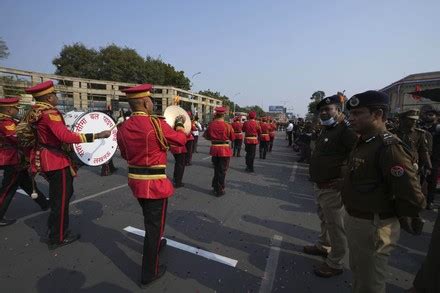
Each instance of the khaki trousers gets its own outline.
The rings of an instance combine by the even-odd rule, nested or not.
[[[330,189],[320,189],[315,184],[315,191],[317,195],[318,215],[321,221],[321,232],[318,241],[315,245],[320,249],[325,250],[330,253],[329,254],[325,262],[331,267],[337,269],[343,269],[343,259],[347,251],[347,239],[345,233],[343,217],[345,212],[344,211],[342,201],[341,194],[338,190]]]
[[[350,216],[347,212],[345,216],[345,225],[350,253],[349,254],[350,267],[353,274],[353,293],[386,293],[386,278],[388,263],[388,259],[391,251],[395,247],[400,235],[400,225],[397,217],[380,220],[377,214],[373,220],[362,219]]]

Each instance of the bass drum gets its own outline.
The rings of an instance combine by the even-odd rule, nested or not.
[[[85,114],[85,112],[83,111],[70,111],[66,113],[63,116],[66,126],[70,129],[72,129],[72,127],[75,121],[81,116]]]
[[[82,115],[72,124],[72,131],[79,133],[95,133],[112,129],[110,137],[103,139],[98,139],[91,143],[87,143],[73,144],[73,151],[79,161],[89,166],[99,166],[109,161],[115,153],[117,149],[117,128],[115,127],[115,123],[111,117],[104,113],[100,112],[90,112]]]

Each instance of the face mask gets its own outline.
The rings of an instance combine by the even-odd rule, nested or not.
[[[320,123],[325,126],[329,126],[333,125],[336,121],[335,121],[334,117],[329,118],[331,119],[324,120],[320,119]]]

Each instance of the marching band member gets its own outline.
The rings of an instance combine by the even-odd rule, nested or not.
[[[100,139],[109,137],[111,133],[108,129],[99,133],[87,133],[87,134],[71,132],[66,126],[62,115],[56,107],[58,100],[52,81],[47,81],[26,89],[27,93],[32,95],[35,99],[36,103],[28,113],[24,119],[36,130],[36,142],[30,154],[31,166],[32,173],[43,173],[49,182],[49,203],[51,209],[48,222],[48,235],[49,239],[48,243],[49,249],[54,249],[58,247],[72,243],[80,238],[80,234],[74,234],[68,230],[69,224],[69,203],[70,199],[73,194],[73,178],[77,173],[72,167],[71,161],[66,151],[70,144],[74,144],[92,142],[96,139]]]
[[[261,133],[261,129],[259,125],[255,119],[256,117],[256,112],[253,111],[248,114],[248,120],[244,122],[242,130],[245,134],[245,140],[246,162],[246,172],[254,172],[254,162],[256,151],[256,147],[258,143],[258,137]]]
[[[260,126],[261,130],[260,137],[260,143],[259,147],[260,159],[266,159],[266,155],[268,150],[268,145],[270,142],[270,131],[271,127],[267,122],[267,118],[262,116]]]
[[[121,154],[128,164],[128,184],[139,203],[143,211],[146,234],[144,240],[141,277],[141,287],[144,287],[163,276],[167,267],[159,265],[159,252],[166,244],[166,239],[161,240],[164,232],[168,197],[172,196],[174,191],[172,183],[167,177],[165,172],[167,160],[167,154],[168,144],[184,147],[187,140],[186,135],[183,131],[184,118],[180,116],[176,118],[174,131],[166,122],[164,118],[153,116],[153,103],[150,97],[153,87],[150,83],[132,87],[123,90],[126,94],[131,108],[133,112],[130,119],[124,122],[118,127],[117,139]]]
[[[235,116],[234,121],[231,125],[232,126],[234,130],[234,134],[235,138],[233,142],[233,156],[241,157],[240,156],[240,154],[243,140],[243,136],[242,129],[243,125],[240,120],[240,117],[236,117]]]
[[[16,132],[17,121],[13,118],[18,114],[18,109],[19,97],[0,99],[0,169],[4,170],[2,182],[0,188],[0,227],[10,225],[17,221],[14,219],[6,219],[4,216],[18,188],[21,187],[28,195],[32,194],[34,190],[32,180],[26,168],[22,163],[24,160],[23,155],[23,150],[19,148]],[[42,210],[47,210],[49,205],[46,196],[40,190],[36,189],[37,197],[34,201],[39,205]]]
[[[214,176],[212,181],[212,185],[215,195],[219,197],[225,194],[225,179],[227,170],[229,166],[230,157],[233,155],[229,143],[234,140],[234,131],[231,125],[224,121],[224,116],[226,109],[223,107],[217,107],[215,110],[215,116],[213,121],[209,125],[204,134],[205,138],[211,141],[210,156],[211,154],[214,165]]]

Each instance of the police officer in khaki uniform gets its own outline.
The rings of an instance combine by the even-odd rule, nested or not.
[[[422,223],[418,216],[420,211],[426,204],[411,155],[401,140],[386,130],[385,123],[389,107],[389,98],[386,94],[376,91],[368,91],[353,96],[347,103],[347,108],[350,112],[350,124],[360,137],[349,158],[348,167],[342,191],[343,201],[347,212],[344,220],[350,254],[350,267],[353,273],[353,293],[386,293],[385,286],[388,258],[400,235],[400,227],[412,234],[421,233]]]
[[[425,130],[417,128],[416,127],[417,122],[419,118],[419,109],[411,109],[403,112],[399,115],[399,127],[395,131],[395,133],[410,150],[413,156],[415,162],[419,168],[419,173],[424,177],[430,174],[432,166],[429,154],[429,147],[428,143],[427,134]]]
[[[343,259],[347,251],[347,241],[343,221],[343,207],[340,189],[340,183],[343,176],[343,169],[346,165],[349,155],[357,140],[357,134],[349,127],[349,123],[341,112],[342,101],[338,95],[334,95],[324,99],[317,105],[317,109],[320,115],[320,120],[322,129],[317,138],[314,150],[311,156],[311,162],[309,167],[311,179],[315,184],[315,190],[317,195],[318,215],[321,221],[321,232],[318,240],[315,245],[304,247],[304,252],[308,254],[327,256],[326,261],[319,267],[315,269],[315,274],[322,277],[330,277],[338,275],[343,272]]]

